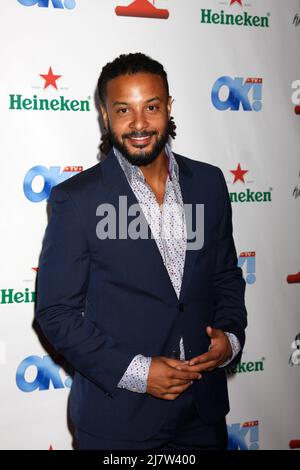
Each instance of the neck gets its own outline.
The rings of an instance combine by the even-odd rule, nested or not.
[[[150,164],[146,166],[140,166],[140,169],[143,173],[146,181],[150,181],[159,183],[160,182],[165,182],[168,174],[168,159],[164,148],[157,158]]]

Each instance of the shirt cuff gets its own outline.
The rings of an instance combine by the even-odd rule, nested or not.
[[[237,355],[240,352],[241,348],[240,343],[237,337],[233,333],[225,332],[224,332],[228,338],[229,341],[232,349],[232,354],[231,358],[230,358],[222,364],[217,367],[221,368],[227,366]]]
[[[118,384],[118,388],[123,388],[133,392],[140,393],[146,393],[147,387],[147,380],[151,363],[151,357],[146,357],[142,355],[136,355],[131,362],[128,367],[123,376]]]

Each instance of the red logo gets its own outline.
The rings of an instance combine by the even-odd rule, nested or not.
[[[166,19],[169,17],[169,11],[165,9],[158,9],[155,5],[155,0],[152,0],[153,4],[148,0],[135,0],[127,6],[117,6],[115,11],[118,16],[141,17],[147,18]]]
[[[294,283],[300,283],[300,272],[299,272],[295,274],[291,274],[287,276],[287,283],[291,284]]]
[[[297,440],[290,440],[289,445],[290,449],[300,449],[300,439],[295,439]]]
[[[242,0],[230,0],[230,6],[234,4],[234,3],[238,3],[242,8],[243,4],[242,6]]]
[[[241,163],[239,163],[236,170],[230,170],[230,172],[234,175],[234,179],[233,183],[236,183],[238,181],[243,181],[241,182],[245,183],[244,176],[247,172],[248,174],[248,170],[242,170],[240,164]]]
[[[247,78],[245,81],[245,83],[258,84],[262,84],[263,80],[262,78]]]
[[[77,166],[79,165],[75,166],[74,165],[72,166],[65,166],[63,172],[82,172],[83,170],[83,166]]]
[[[47,74],[40,74],[41,77],[45,80],[44,89],[49,88],[47,87],[52,86],[56,89],[57,89],[57,86],[56,81],[62,76],[53,74],[51,66],[50,66]]]

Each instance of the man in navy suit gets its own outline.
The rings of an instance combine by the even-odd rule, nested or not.
[[[51,215],[44,240],[39,267],[36,318],[49,342],[74,368],[75,372],[70,397],[70,411],[80,449],[225,449],[227,445],[226,416],[229,410],[225,365],[238,363],[245,340],[246,316],[244,301],[245,284],[237,259],[232,233],[231,208],[224,176],[217,167],[183,157],[172,152],[168,142],[170,137],[174,138],[176,126],[171,115],[171,100],[166,72],[160,63],[140,53],[121,56],[103,67],[98,86],[105,131],[101,148],[108,155],[102,162],[53,188],[50,198]]]

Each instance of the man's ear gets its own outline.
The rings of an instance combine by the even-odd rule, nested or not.
[[[100,105],[100,109],[102,116],[103,122],[106,130],[107,128],[108,130],[108,116],[107,111],[105,106],[101,103]]]
[[[167,107],[168,113],[168,117],[169,119],[171,115],[172,105],[173,100],[171,96],[169,96],[168,99]]]

